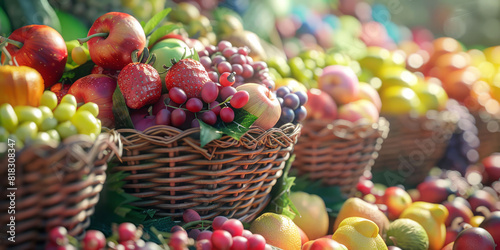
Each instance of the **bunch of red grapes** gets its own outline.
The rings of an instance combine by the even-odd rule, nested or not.
[[[276,126],[279,127],[287,123],[298,124],[306,118],[307,114],[307,110],[303,105],[307,102],[308,98],[307,94],[303,91],[299,91],[293,92],[290,88],[286,86],[282,86],[275,91],[277,98],[281,105],[281,115],[279,120]]]
[[[229,123],[233,121],[235,117],[234,109],[239,109],[246,105],[249,99],[249,93],[243,90],[238,91],[232,86],[234,83],[230,73],[225,73],[220,76],[219,84],[211,81],[203,85],[201,92],[201,98],[196,97],[188,98],[185,92],[180,88],[174,87],[169,90],[168,99],[166,100],[167,108],[159,110],[156,114],[156,125],[169,125],[183,129],[200,126],[198,119],[209,125],[213,125],[217,122],[218,118],[225,123]]]
[[[274,89],[275,84],[271,77],[266,63],[262,61],[253,61],[252,57],[248,56],[249,51],[248,47],[233,47],[231,43],[227,41],[220,41],[217,46],[211,45],[206,47],[205,50],[198,52],[200,63],[203,65],[212,81],[217,82],[223,73],[234,73],[235,82],[234,87],[240,86],[241,84],[248,83],[256,83],[261,84],[270,89]]]
[[[171,229],[172,235],[168,243],[170,248],[176,250],[187,249],[189,238],[195,239],[195,245],[197,250],[225,249],[234,250],[245,250],[249,249],[256,250],[261,250],[270,249],[270,246],[266,244],[265,238],[259,234],[254,234],[248,230],[244,229],[242,222],[236,219],[228,219],[227,217],[219,216],[215,217],[211,223],[211,229],[200,227],[204,225],[199,214],[195,211],[191,209],[187,209],[183,215],[183,220],[189,228],[187,232],[183,227],[177,225]]]

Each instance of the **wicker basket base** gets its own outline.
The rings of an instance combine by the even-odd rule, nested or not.
[[[490,155],[495,152],[500,152],[500,118],[496,117],[496,118],[486,112],[473,112],[474,117],[476,121],[476,126],[478,130],[478,137],[480,141],[480,144],[477,150],[479,154],[479,158],[480,160]]]

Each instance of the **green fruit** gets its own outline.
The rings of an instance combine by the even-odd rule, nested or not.
[[[58,124],[58,120],[56,118],[52,117],[47,117],[49,118],[44,119],[41,124],[40,127],[40,131],[47,131],[53,129],[55,129]]]
[[[42,113],[42,121],[48,118],[49,118],[53,117],[53,113],[51,109],[49,107],[45,106],[39,106],[38,108]]]
[[[71,40],[69,41],[65,41],[65,42],[69,56],[68,55],[66,65],[70,65],[75,66],[75,65],[70,55],[71,55],[71,51],[76,47],[81,46],[79,42],[76,40]],[[82,37],[86,37],[86,34],[85,36]]]
[[[96,103],[90,102],[88,102],[78,108],[77,112],[79,112],[85,110],[90,112],[95,117],[97,117],[99,113],[99,107]]]
[[[47,144],[52,142],[53,140],[50,135],[46,132],[38,132],[36,136],[33,139],[33,143],[36,144]]]
[[[60,142],[61,138],[58,132],[56,131],[58,130],[53,129],[46,131],[47,135],[48,133],[51,138],[52,139],[58,142]]]
[[[267,63],[270,70],[273,68],[282,76],[280,77],[289,77],[291,73],[291,71],[290,67],[287,63],[286,59],[281,57],[273,57],[268,60]]]
[[[69,103],[63,103],[61,102],[55,109],[53,113],[54,113],[54,117],[60,122],[64,122],[69,120],[73,117],[76,112],[76,106]]]
[[[184,2],[180,2],[175,9],[173,9],[169,16],[171,20],[180,22],[186,24],[200,17],[200,12],[198,8],[192,4],[190,3]]]
[[[77,107],[77,103],[76,99],[73,95],[69,94],[66,94],[66,95],[62,97],[60,104],[65,103],[71,104],[72,105],[76,108]]]
[[[56,129],[62,139],[64,139],[70,136],[78,134],[77,128],[69,121],[64,121],[66,122],[63,122],[58,125],[57,125]]]
[[[29,106],[17,106],[13,108],[19,120],[19,123],[22,123],[28,121],[34,122],[35,124],[40,125],[43,119],[42,111],[39,109],[35,107]]]
[[[0,126],[0,142],[7,142],[10,134],[4,127]]]
[[[49,108],[52,110],[57,106],[58,102],[58,101],[57,97],[55,93],[51,91],[44,91],[44,92],[41,97],[40,104],[40,106],[45,106]]]
[[[71,121],[75,126],[77,129],[79,134],[84,134],[88,135],[93,134],[99,134],[100,132],[99,124],[97,123],[97,119],[93,115],[92,113],[86,110],[79,110],[71,119]]]
[[[190,49],[187,44],[178,39],[171,38],[162,40],[157,43],[151,48],[150,53],[154,53],[156,56],[156,60],[153,66],[159,72],[165,72],[165,73],[159,73],[163,84],[165,80],[165,76],[166,72],[163,66],[164,65],[168,67],[172,66],[171,59],[176,59],[174,60],[179,61],[183,58],[183,54],[186,58],[187,57],[192,55],[192,51]]]
[[[218,33],[222,35],[228,35],[235,32],[238,32],[244,30],[243,25],[239,18],[235,16],[230,14],[227,14],[222,17],[222,20],[218,21],[217,24]]]
[[[19,123],[18,117],[17,116],[13,108],[10,104],[6,103],[0,106],[0,124],[10,132],[14,132]]]
[[[14,134],[15,134],[17,138],[19,138],[20,141],[26,141],[35,138],[36,134],[37,136],[38,130],[37,125],[33,122],[31,121],[27,121],[19,125]]]
[[[427,250],[429,247],[429,240],[427,234],[425,230],[420,224],[413,220],[404,218],[402,219],[397,219],[391,223],[387,232],[386,242],[388,246],[395,245],[402,249],[409,250]]]

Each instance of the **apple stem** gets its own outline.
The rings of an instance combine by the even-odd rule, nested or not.
[[[81,44],[88,42],[89,40],[95,37],[106,37],[110,34],[108,33],[96,33],[94,34],[89,36],[85,38],[80,38],[76,40]]]
[[[20,49],[23,45],[23,43],[15,40],[13,40],[3,36],[0,36],[0,42],[4,43],[2,42],[6,41],[8,43],[13,45]]]

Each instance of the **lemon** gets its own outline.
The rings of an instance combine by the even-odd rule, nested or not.
[[[300,233],[298,228],[292,220],[288,217],[284,215],[277,214],[271,213],[264,213],[252,222],[249,230],[253,233],[262,235],[266,239],[266,243],[279,248],[286,250],[295,250],[293,249],[301,250],[301,240]]]

